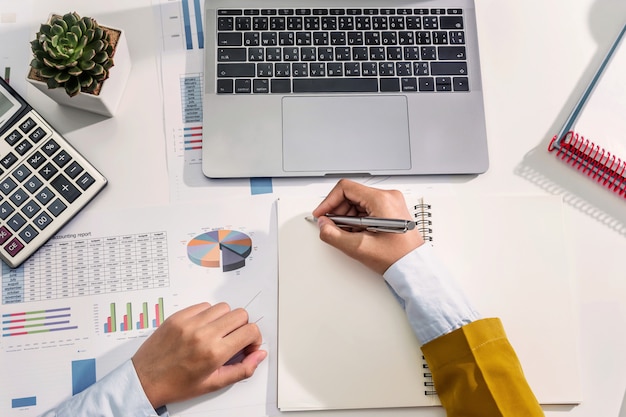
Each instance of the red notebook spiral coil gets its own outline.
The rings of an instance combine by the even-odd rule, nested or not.
[[[558,156],[564,161],[598,182],[598,183],[626,199],[626,162],[615,155],[580,135],[570,130],[564,137],[556,147],[555,144],[557,140],[556,134],[552,139],[548,147],[548,151],[556,151]]]

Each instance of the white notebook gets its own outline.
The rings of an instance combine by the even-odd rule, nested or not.
[[[402,309],[381,277],[319,240],[317,227],[304,219],[318,203],[318,199],[282,198],[278,201],[279,249],[278,405],[281,411],[428,406],[440,404],[418,345]],[[542,404],[577,404],[581,399],[578,352],[577,313],[571,285],[561,199],[552,196],[484,197],[433,196],[411,205],[412,212],[423,221],[424,234],[462,286],[483,317],[500,317],[511,342],[519,357],[530,385]]]

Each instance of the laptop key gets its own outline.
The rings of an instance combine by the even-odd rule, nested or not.
[[[218,79],[217,82],[217,94],[233,93],[234,89],[233,88],[233,80],[231,79]]]
[[[223,62],[246,62],[247,54],[246,48],[218,48],[218,61]]]
[[[402,89],[402,91],[407,92],[416,92],[417,90],[417,79],[413,77],[405,77],[401,79]]]
[[[217,64],[217,73],[218,77],[226,78],[231,77],[255,77],[255,64],[251,63],[239,63],[237,64]]]
[[[452,91],[452,81],[450,77],[435,77],[435,81],[436,91]]]
[[[291,91],[291,81],[288,79],[272,79],[271,82],[271,92],[274,93],[290,93]]]
[[[467,64],[464,62],[432,62],[431,65],[431,75],[467,75]]]
[[[378,81],[374,78],[311,78],[307,79],[293,79],[293,87],[294,93],[336,92],[378,92]]]
[[[440,60],[462,60],[466,59],[466,51],[464,46],[443,46],[438,48],[438,54]]]
[[[235,81],[235,93],[251,93],[251,86],[252,84],[250,79],[238,79],[236,80]]]
[[[267,79],[255,79],[253,82],[253,92],[257,94],[269,93],[269,80]]]
[[[381,78],[380,81],[380,91],[383,92],[396,92],[400,91],[400,80],[397,78]]]
[[[459,30],[464,28],[463,21],[463,17],[461,16],[442,16],[440,19],[440,28],[443,29],[455,29]]]
[[[218,46],[242,46],[243,44],[242,37],[242,33],[234,32],[226,32],[222,33],[218,33]]]
[[[453,85],[454,91],[469,91],[468,77],[453,77]]]

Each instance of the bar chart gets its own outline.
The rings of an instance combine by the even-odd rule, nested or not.
[[[159,297],[157,302],[151,305],[147,302],[135,303],[139,308],[133,309],[133,302],[119,303],[113,302],[109,304],[109,313],[103,325],[103,330],[105,334],[155,328],[159,327],[164,320],[164,302],[162,297]]]
[[[33,311],[26,311],[2,314],[2,337],[9,337],[22,336],[43,333],[72,330],[79,329],[72,322],[71,307],[63,307],[59,308]]]

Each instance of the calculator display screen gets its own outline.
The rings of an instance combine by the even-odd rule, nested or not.
[[[0,127],[9,119],[11,118],[16,111],[20,109],[21,105],[9,92],[0,86]]]

